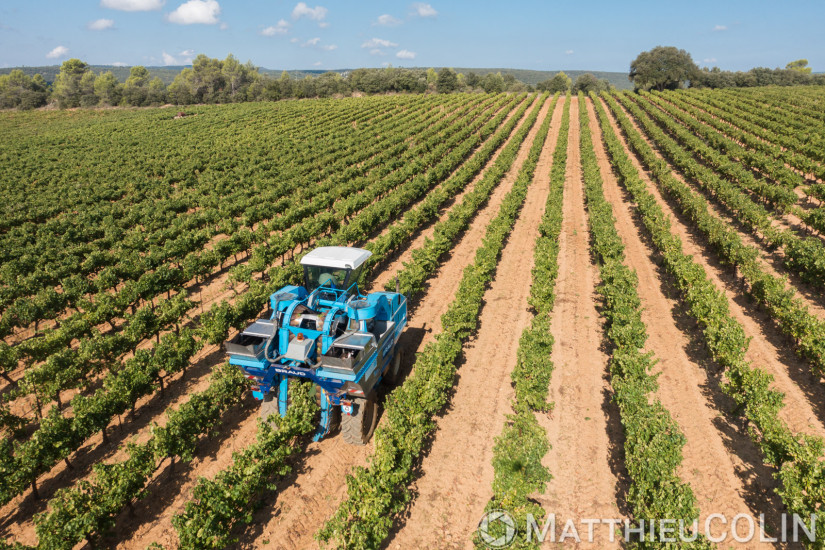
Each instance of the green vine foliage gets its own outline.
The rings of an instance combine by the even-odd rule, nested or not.
[[[689,486],[680,479],[677,473],[683,459],[682,450],[686,441],[675,420],[655,396],[658,386],[655,375],[649,373],[657,361],[653,353],[644,351],[648,331],[641,317],[642,304],[637,292],[638,280],[636,273],[625,264],[624,245],[616,229],[612,206],[604,197],[602,178],[594,149],[584,95],[579,96],[580,112],[580,142],[583,176],[591,239],[591,247],[598,262],[601,282],[597,290],[603,301],[602,314],[606,319],[605,330],[611,345],[610,370],[614,399],[618,406],[625,437],[624,448],[624,462],[631,481],[627,497],[634,519],[647,521],[663,519],[682,520],[690,525],[699,515],[695,496]],[[636,541],[634,545],[643,548],[709,548],[713,546],[702,536],[693,542],[670,543],[658,540],[654,529],[653,540]]]
[[[612,163],[622,183],[632,195],[646,227],[691,316],[695,318],[712,358],[723,367],[725,380],[721,389],[733,399],[749,423],[748,432],[767,460],[775,469],[775,475],[782,483],[777,492],[790,513],[806,518],[816,517],[816,541],[825,540],[825,515],[820,508],[825,493],[825,470],[822,456],[825,444],[821,438],[802,434],[794,434],[778,416],[785,396],[769,387],[773,378],[763,370],[752,367],[745,357],[748,342],[741,325],[731,316],[726,298],[710,281],[702,268],[683,252],[680,239],[671,233],[668,219],[639,176],[613,131],[601,103],[597,101],[596,106]],[[606,94],[605,99],[633,148],[638,151],[648,147],[614,99]]]
[[[418,354],[411,376],[387,397],[385,419],[374,434],[375,448],[369,468],[357,468],[347,479],[348,495],[335,514],[317,534],[319,538],[347,548],[378,548],[389,533],[395,515],[403,510],[412,497],[409,486],[414,474],[414,468],[423,450],[427,438],[435,428],[433,417],[445,406],[450,389],[453,385],[457,362],[462,352],[463,342],[477,330],[478,314],[487,285],[494,275],[502,248],[525,199],[535,163],[530,167],[522,167],[511,190],[504,198],[497,215],[488,226],[481,246],[477,249],[474,262],[465,268],[455,298],[442,318],[443,331]],[[498,160],[506,158],[503,151]],[[541,102],[533,110],[538,112]]]

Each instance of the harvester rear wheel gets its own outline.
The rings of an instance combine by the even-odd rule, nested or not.
[[[279,414],[277,396],[273,392],[269,392],[264,397],[261,403],[259,413],[262,420],[267,421],[270,416],[274,414]]]
[[[351,415],[341,413],[341,433],[344,440],[348,444],[361,446],[366,444],[372,436],[377,420],[377,402],[373,399],[366,399],[357,401],[357,411]]]
[[[270,416],[274,414],[279,414],[278,387],[276,384],[264,397],[261,403],[260,410],[260,416],[262,420],[267,421]],[[288,380],[287,405],[287,410],[289,409],[292,400],[290,392],[298,382],[298,379],[291,377]]]
[[[399,345],[395,350],[393,358],[386,372],[385,377],[386,381],[394,385],[400,382],[401,372],[401,368],[403,360],[403,350]]]

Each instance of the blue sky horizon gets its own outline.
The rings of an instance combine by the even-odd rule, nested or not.
[[[587,3],[515,1],[506,4],[462,0],[429,2],[313,0],[307,2],[272,0],[83,0],[72,2],[5,0],[0,8],[0,67],[55,65],[74,57],[94,65],[186,65],[199,53],[223,59],[231,52],[236,58],[270,69],[330,69],[392,66],[405,67],[493,67],[540,70],[628,71],[630,62],[641,52],[662,44],[687,50],[699,66],[717,66],[725,70],[747,70],[754,67],[783,67],[792,60],[806,57],[815,72],[825,71],[825,3],[805,0],[781,3],[758,0],[697,0],[681,3],[628,0],[622,3],[593,0]]]

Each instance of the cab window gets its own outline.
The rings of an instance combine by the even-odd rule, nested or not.
[[[329,287],[338,290],[346,289],[350,270],[319,266],[304,266],[305,270],[305,278],[306,288],[309,293],[320,286]]]

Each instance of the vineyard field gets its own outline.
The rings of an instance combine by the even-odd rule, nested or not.
[[[628,548],[644,532],[643,548],[825,548],[825,124],[823,88],[800,87],[642,92],[400,95],[193,106],[180,118],[172,108],[0,111],[0,429],[0,549],[498,548],[504,539],[515,548]],[[298,384],[286,417],[261,422],[248,378],[228,362],[222,344],[264,313],[270,293],[301,280],[300,258],[317,246],[355,246],[372,252],[360,284],[362,291],[401,290],[410,301],[399,381],[382,386],[377,430],[366,447],[348,445],[338,433],[312,441],[319,412],[312,387]]]

